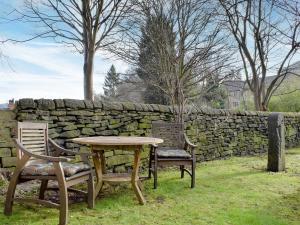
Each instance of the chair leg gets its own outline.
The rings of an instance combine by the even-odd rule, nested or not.
[[[152,160],[150,155],[149,160],[148,173],[148,179],[151,179],[151,175],[152,165]]]
[[[68,222],[68,196],[66,180],[65,181],[64,173],[62,168],[61,163],[54,163],[54,167],[55,167],[58,184],[59,192],[60,205],[59,212],[60,210],[59,221],[59,225],[66,225]]]
[[[60,204],[60,208],[59,225],[66,225],[68,220],[68,197],[67,188],[64,181],[64,183],[59,183],[59,192]]]
[[[8,189],[6,196],[6,200],[4,210],[4,214],[7,215],[11,215],[12,213],[12,208],[17,183],[18,185],[19,177],[20,173],[21,175],[22,170],[29,159],[31,157],[25,154],[22,157],[18,162],[14,172],[12,176],[9,184]]]
[[[196,164],[195,160],[193,160],[191,168],[192,175],[191,178],[191,188],[194,188],[195,186],[195,170]]]
[[[92,174],[91,173],[87,182],[88,186],[88,190],[86,191],[88,191],[87,195],[88,208],[94,208],[95,202],[95,197],[94,182]]]
[[[19,172],[18,174],[14,174],[11,179],[9,184],[6,196],[6,198],[4,210],[4,214],[8,216],[10,216],[12,213],[12,209],[14,197],[16,188],[18,182]]]
[[[48,182],[48,180],[42,180],[41,183],[39,194],[39,199],[43,199],[42,200],[44,199],[44,195],[47,188]]]
[[[157,162],[155,159],[154,162],[153,174],[154,178],[154,189],[157,189]]]
[[[184,165],[182,165],[180,166],[181,174],[181,178],[184,178]]]

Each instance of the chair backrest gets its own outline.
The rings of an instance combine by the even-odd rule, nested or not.
[[[172,147],[183,148],[184,146],[184,125],[181,123],[176,123],[159,121],[155,121],[153,122],[152,123],[152,136],[154,137],[163,139],[164,141],[163,143],[158,146],[165,147]]]
[[[48,155],[48,124],[46,123],[21,122],[18,122],[18,139],[20,142],[26,149],[27,150],[39,155]],[[22,155],[21,151],[17,149],[17,155],[18,159],[20,159]]]

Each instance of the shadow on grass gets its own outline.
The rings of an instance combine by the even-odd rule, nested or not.
[[[268,172],[264,169],[260,169],[262,170],[251,171],[235,172],[224,174],[213,174],[210,176],[205,176],[205,180],[226,180],[241,177],[250,176],[254,176],[260,174]]]

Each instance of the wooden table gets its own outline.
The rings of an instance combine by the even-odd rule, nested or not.
[[[140,204],[145,204],[145,200],[142,194],[139,176],[138,174],[141,157],[142,146],[152,144],[158,144],[164,141],[161,139],[149,137],[139,137],[105,136],[98,136],[96,137],[92,137],[76,138],[72,140],[76,143],[85,144],[91,146],[91,150],[94,154],[93,153],[93,158],[97,180],[97,183],[95,189],[95,195],[96,197],[101,190],[104,182],[131,182],[134,191],[138,199]],[[106,174],[105,169],[106,166],[105,161],[104,151],[109,150],[114,150],[118,149],[130,151],[134,151],[134,157],[133,170],[131,174]]]

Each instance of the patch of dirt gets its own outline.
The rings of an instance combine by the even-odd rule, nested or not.
[[[163,204],[165,201],[165,197],[163,196],[158,196],[156,199],[157,203]]]

